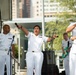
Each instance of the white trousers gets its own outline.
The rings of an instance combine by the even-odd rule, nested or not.
[[[76,44],[72,44],[71,51],[70,52],[69,59],[70,63],[69,61],[70,72],[70,75],[76,75]]]
[[[65,58],[64,59],[64,66],[66,75],[69,75],[69,55]]]
[[[43,60],[43,53],[41,52],[27,52],[26,57],[27,70],[27,75],[33,75],[33,71],[35,70],[35,75],[41,75],[41,72]]]
[[[5,64],[6,64],[7,70],[7,75],[10,75],[10,56],[6,54],[8,53],[4,51],[0,51],[0,75],[4,75]]]
[[[70,70],[70,75],[76,75],[76,53],[70,53],[70,60],[69,64]]]

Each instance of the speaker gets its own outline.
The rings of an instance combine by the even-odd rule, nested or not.
[[[12,0],[0,0],[0,5],[1,17],[2,20],[11,20],[12,18]]]
[[[48,50],[44,51],[43,50],[44,58],[43,64],[55,64],[56,63],[55,60],[55,52],[53,50],[47,51]]]
[[[47,64],[47,65],[42,67],[42,75],[59,75],[59,70],[57,65],[53,64]]]
[[[61,72],[60,75],[66,75],[65,70]]]
[[[56,61],[55,63],[55,52],[52,50],[49,51],[45,50],[47,51],[43,51],[44,57],[42,68],[42,75],[59,75],[59,71],[57,65],[55,65]]]

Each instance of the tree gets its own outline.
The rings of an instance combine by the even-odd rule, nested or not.
[[[76,15],[76,0],[60,0],[59,3],[60,1],[60,6],[64,7],[69,9],[69,11],[64,11],[61,16],[62,17],[67,17],[64,19],[73,19],[75,22],[76,20],[75,21]]]
[[[19,45],[15,44],[15,58],[18,58],[18,46]],[[22,51],[20,47],[20,56],[22,56]]]
[[[60,0],[61,5],[64,6],[65,6],[70,9],[74,12],[76,12],[76,0]]]
[[[63,33],[64,33],[66,29],[69,24],[69,21],[65,21],[67,20],[63,21],[56,21],[58,22],[53,21],[46,23],[45,28],[45,35],[50,37],[54,34],[53,33],[59,34],[57,35],[60,36],[53,41],[54,42],[46,43],[46,47],[48,50],[52,50],[51,47],[53,44],[53,50],[61,50],[61,42],[63,38]]]

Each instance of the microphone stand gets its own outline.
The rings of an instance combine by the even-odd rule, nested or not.
[[[10,55],[10,75],[12,75],[12,64],[11,66],[12,62],[11,63],[12,56],[11,58],[12,54],[11,53],[12,49],[11,51],[12,44],[14,40],[15,35],[14,37],[13,35],[13,38],[11,42],[11,44],[9,48],[8,55]]]

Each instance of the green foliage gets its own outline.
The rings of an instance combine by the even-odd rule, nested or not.
[[[70,18],[74,18],[76,16],[74,15],[73,15],[67,12],[63,12],[62,14],[58,14],[58,17],[66,19]]]
[[[18,46],[19,45],[15,44],[15,58],[18,58]],[[20,47],[20,56],[22,56],[22,51]]]
[[[61,6],[65,6],[72,10],[74,11],[72,12],[76,12],[76,7],[75,9],[76,1],[76,0],[62,0],[58,1],[61,3]]]
[[[63,38],[63,34],[66,30],[67,26],[68,28],[69,22],[70,21],[65,21],[67,20],[63,21],[55,21],[57,22],[53,21],[46,23],[45,28],[45,34],[46,36],[50,36],[50,38],[53,34],[57,34],[59,37],[54,40],[54,41],[50,43],[46,43],[46,47],[49,51],[50,50],[52,49],[52,45],[53,45],[53,50],[61,50],[61,42]]]
[[[74,20],[75,22],[76,20],[75,21],[76,15],[76,0],[56,0],[61,4],[59,5],[63,8],[64,6],[65,9],[63,13],[62,11],[62,13],[57,15],[57,17],[64,18],[65,19],[69,19],[69,18]],[[68,9],[71,10],[71,13],[68,13],[67,9],[68,11]]]

